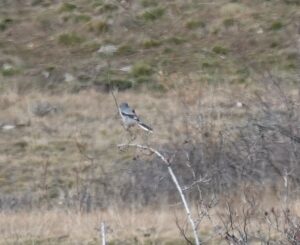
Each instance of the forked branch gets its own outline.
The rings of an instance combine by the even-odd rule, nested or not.
[[[190,223],[193,233],[195,241],[195,244],[198,245],[200,244],[199,238],[197,232],[197,227],[196,223],[193,218],[188,204],[186,198],[175,174],[172,168],[169,160],[161,153],[155,149],[145,145],[135,144],[119,144],[118,147],[120,148],[127,147],[131,147],[140,149],[148,151],[154,154],[160,158],[165,165],[167,165],[168,171],[172,179],[173,183],[174,183],[181,198],[182,203],[185,209],[187,217]]]

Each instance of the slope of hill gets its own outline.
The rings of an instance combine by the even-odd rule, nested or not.
[[[146,0],[134,1],[126,1],[78,0],[70,2],[66,1],[20,1],[14,0],[1,2],[0,22],[1,82],[2,91],[9,86],[21,91],[35,89],[50,92],[65,91],[74,92],[91,87],[106,90],[109,84],[125,89],[145,84],[149,89],[162,90],[175,86],[183,80],[214,84],[223,83],[253,83],[251,75],[252,69],[269,70],[291,77],[299,64],[299,2],[278,0],[260,1],[239,1],[219,0],[211,3],[198,1],[150,1]],[[110,77],[109,82],[107,78],[108,69]]]

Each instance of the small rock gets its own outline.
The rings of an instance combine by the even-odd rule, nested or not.
[[[114,54],[117,50],[118,49],[117,46],[113,45],[104,45],[106,46],[101,46],[101,48],[96,52],[108,55],[110,55]]]
[[[68,73],[66,73],[65,72],[64,77],[65,82],[71,82],[75,80],[75,78],[72,74]]]
[[[236,103],[236,107],[240,108],[243,107],[243,103],[239,101],[237,102]]]
[[[132,67],[130,64],[129,66],[125,66],[120,68],[119,70],[127,73],[131,72],[132,68]]]
[[[50,74],[51,73],[47,71],[43,71],[42,74],[46,79],[49,78]]]
[[[5,131],[11,130],[16,128],[16,125],[10,124],[5,124],[1,126],[1,129]]]
[[[259,34],[263,34],[264,32],[262,28],[259,28],[256,33]]]
[[[3,71],[8,71],[13,70],[13,66],[9,64],[5,63],[4,63],[2,67]]]

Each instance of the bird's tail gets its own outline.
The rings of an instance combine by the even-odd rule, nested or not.
[[[138,122],[138,125],[144,130],[148,132],[151,132],[152,134],[153,130],[150,126],[149,126],[141,122]]]

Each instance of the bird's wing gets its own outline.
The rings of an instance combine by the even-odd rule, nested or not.
[[[139,120],[139,119],[134,110],[130,108],[126,108],[122,110],[121,109],[121,114],[124,116],[137,120]]]

